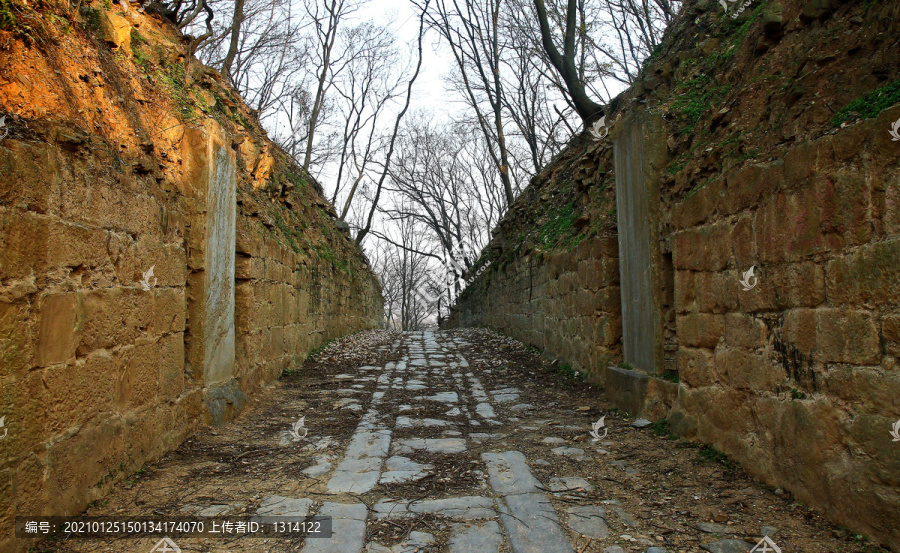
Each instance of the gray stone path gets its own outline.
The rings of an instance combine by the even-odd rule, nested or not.
[[[303,473],[327,478],[326,491],[336,499],[323,504],[315,514],[333,516],[334,539],[308,539],[302,552],[395,553],[438,550],[432,533],[413,531],[401,542],[389,545],[366,540],[366,525],[382,521],[406,521],[429,514],[451,522],[449,538],[440,549],[452,552],[573,553],[570,536],[604,538],[608,535],[606,508],[596,505],[575,505],[558,512],[549,498],[575,491],[591,491],[594,487],[581,477],[554,478],[549,482],[541,482],[532,474],[526,455],[498,444],[506,434],[485,431],[519,421],[520,413],[534,408],[531,404],[519,403],[521,392],[518,388],[486,389],[480,377],[469,370],[469,363],[458,351],[467,343],[435,332],[407,333],[394,346],[405,353],[400,360],[377,367],[360,367],[358,375],[342,374],[335,378],[373,383],[374,387],[356,383],[338,392],[351,397],[334,404],[339,409],[367,407],[345,450],[335,459],[323,457]],[[367,497],[377,485],[415,482],[428,476],[441,457],[463,453],[475,445],[481,446],[480,465],[474,469],[487,481],[477,494],[410,499]],[[265,497],[258,510],[259,515],[312,511],[310,498]],[[584,452],[576,447],[556,447],[551,453],[581,459]],[[544,443],[554,445],[565,441],[546,437]],[[510,414],[506,422],[501,421],[504,410]],[[414,416],[423,410],[427,416]]]

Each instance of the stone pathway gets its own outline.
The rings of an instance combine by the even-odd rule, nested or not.
[[[229,551],[331,553],[471,552],[476,553],[684,553],[702,550],[721,553],[751,551],[763,528],[783,544],[803,543],[807,552],[844,550],[823,536],[820,543],[799,540],[823,532],[822,528],[783,514],[761,520],[772,507],[762,504],[746,516],[721,497],[713,497],[705,481],[722,472],[704,460],[703,470],[683,465],[675,451],[653,457],[661,473],[642,477],[648,471],[633,443],[660,440],[663,448],[670,446],[633,421],[610,412],[609,407],[565,405],[566,395],[533,382],[535,364],[549,364],[514,342],[484,331],[380,333],[380,339],[321,373],[311,370],[301,377],[284,379],[230,426],[208,430],[116,490],[88,515],[221,516],[333,516],[334,537],[327,539],[177,539],[183,551]],[[48,545],[47,551],[150,551],[155,539],[134,540],[83,540]],[[596,444],[586,434],[602,410],[607,415],[610,437]],[[286,432],[298,417],[304,415],[308,434],[299,441]],[[771,492],[742,489],[750,480],[740,480],[729,490],[778,500]],[[713,513],[729,518],[723,511],[737,512],[729,523],[712,522]],[[683,469],[685,478],[670,485],[665,482]],[[483,347],[480,338],[494,338],[491,348]]]

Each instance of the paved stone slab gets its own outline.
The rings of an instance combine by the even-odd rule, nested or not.
[[[521,403],[523,404],[518,404],[511,407],[510,410],[518,412],[518,411],[522,411],[531,410],[535,409],[534,405],[526,403]]]
[[[594,486],[584,479],[580,477],[552,477],[549,482],[549,489],[553,492],[575,492],[580,491],[589,492],[594,490]]]
[[[320,456],[316,458],[317,464],[302,470],[301,473],[309,477],[313,478],[324,475],[331,470],[332,464],[327,456]]]
[[[365,504],[344,504],[325,502],[317,514],[321,516],[332,516],[332,538],[315,538],[307,539],[302,550],[303,553],[359,553],[363,548],[365,536],[367,510]]]
[[[420,438],[411,438],[397,441],[395,449],[397,453],[406,454],[423,450],[432,453],[438,453],[449,454],[458,453],[466,450],[466,440],[462,438],[430,438],[426,439]]]
[[[499,403],[505,403],[514,401],[519,398],[519,394],[494,394],[494,400]]]
[[[429,396],[424,397],[424,399],[434,401],[450,403],[454,403],[459,401],[457,392],[441,392],[436,394]]]
[[[283,496],[273,495],[264,497],[256,511],[255,514],[259,516],[288,516],[305,517],[309,515],[312,506],[314,502],[310,499],[302,498],[297,499]]]
[[[490,404],[486,403],[478,403],[475,409],[477,414],[487,419],[491,419],[496,416],[495,412],[493,408]]]
[[[451,423],[439,419],[427,418],[422,419],[406,417],[407,416],[399,416],[396,420],[395,428],[400,429],[416,427],[442,427],[449,426]]]
[[[541,440],[542,443],[547,444],[564,444],[568,442],[565,439],[557,437],[546,437]]]
[[[653,423],[647,419],[641,418],[634,421],[631,426],[638,428],[644,428],[651,425]]]
[[[496,516],[493,500],[487,497],[475,496],[464,496],[439,499],[416,501],[398,501],[384,500],[377,503],[373,508],[376,518],[400,518],[413,516],[426,513],[461,519],[477,519],[490,518]]]
[[[571,456],[575,457],[579,456],[583,456],[584,450],[579,448],[571,447],[558,447],[551,450],[555,454],[563,456]]]
[[[494,553],[498,552],[503,540],[499,524],[494,521],[488,521],[481,525],[471,524],[455,524],[451,526],[451,536],[449,542],[449,553]]]
[[[626,527],[630,528],[634,528],[638,526],[637,521],[623,509],[620,507],[613,507],[620,520]]]
[[[506,496],[500,503],[501,520],[506,531],[512,553],[570,553],[574,551],[559,524],[555,511],[545,495],[537,493],[524,493]]]
[[[527,464],[524,454],[517,451],[510,451],[501,453],[482,453],[481,458],[487,464],[491,486],[495,492],[502,495],[528,493],[539,491],[540,482],[533,476]]]
[[[383,484],[398,483],[418,480],[428,475],[428,471],[433,468],[431,464],[420,464],[408,458],[399,456],[394,456],[387,459],[385,463],[385,467],[386,471],[381,475],[379,482]]]
[[[568,508],[568,517],[567,521],[570,528],[574,531],[585,536],[597,539],[604,539],[608,537],[608,527],[606,521],[606,511],[604,507],[593,505],[581,505]]]

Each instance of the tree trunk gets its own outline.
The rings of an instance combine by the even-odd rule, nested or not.
[[[240,33],[240,29],[243,18],[244,0],[235,0],[234,14],[232,22],[230,43],[228,51],[222,65],[222,75],[227,82],[234,84],[231,80],[231,73],[232,65],[236,56],[238,48]]]
[[[576,0],[568,0],[566,18],[563,54],[559,52],[554,43],[549,24],[544,0],[534,0],[535,6],[538,16],[543,47],[551,63],[561,76],[565,84],[576,111],[582,119],[586,127],[604,115],[604,108],[595,102],[587,95],[584,85],[581,81],[575,62],[575,36],[577,31]]]

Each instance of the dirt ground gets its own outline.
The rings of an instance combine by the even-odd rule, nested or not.
[[[365,504],[369,514],[365,526],[365,551],[447,551],[460,524],[442,513],[428,512],[406,518],[375,517],[378,502],[471,496],[498,497],[482,453],[520,451],[562,521],[573,506],[602,506],[605,512],[606,537],[587,537],[560,523],[575,552],[643,552],[653,545],[671,553],[704,551],[703,546],[726,539],[743,540],[750,549],[766,531],[784,553],[872,553],[884,550],[866,544],[864,538],[827,522],[819,513],[795,501],[787,491],[771,488],[748,477],[741,468],[711,448],[666,437],[664,422],[639,429],[607,402],[601,392],[516,341],[487,330],[471,329],[434,333],[443,349],[468,362],[468,368],[449,368],[445,387],[436,368],[420,381],[413,366],[403,387],[392,386],[383,407],[392,422],[406,415],[414,421],[453,422],[435,427],[394,424],[390,438],[394,452],[405,440],[454,438],[465,442],[465,450],[448,453],[425,450],[406,452],[412,461],[428,468],[417,478],[394,482],[382,480],[362,492],[334,491],[334,478],[374,396],[380,368],[412,359],[410,347],[421,336],[380,331],[358,333],[332,343],[257,396],[238,419],[222,427],[204,429],[177,449],[119,484],[107,498],[84,512],[89,516],[124,516],[253,515],[268,496],[312,499],[315,509],[324,502]],[[479,423],[448,421],[448,405],[422,396],[448,388],[452,370],[468,371],[492,395],[495,414]],[[305,549],[304,539],[233,538],[229,539],[178,538],[182,551],[222,551],[283,552]],[[35,552],[150,551],[157,538],[45,541],[35,545]],[[609,434],[600,441],[593,440],[588,431],[602,415]],[[308,435],[295,442],[287,432],[302,415]],[[517,551],[506,520],[503,540],[496,551]],[[468,414],[480,407],[459,387],[460,407]],[[418,545],[410,536],[431,536]],[[554,481],[566,477],[580,477],[583,481]]]

